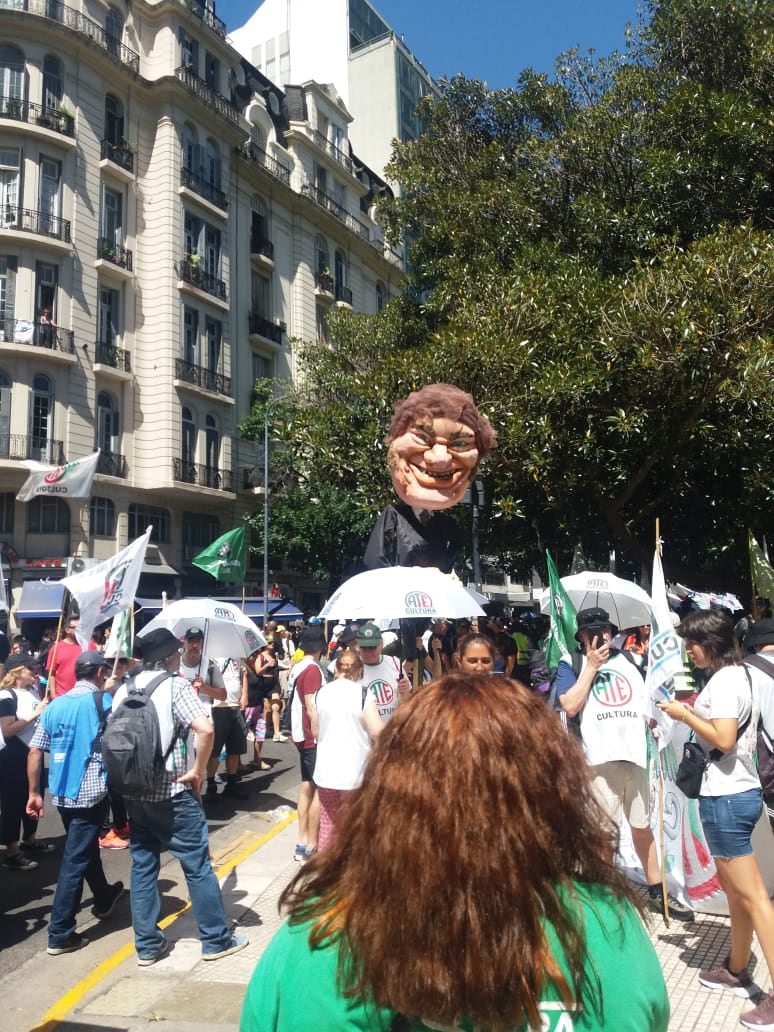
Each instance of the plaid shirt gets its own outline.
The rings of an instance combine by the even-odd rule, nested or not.
[[[150,793],[137,797],[147,802],[164,802],[185,791],[191,791],[190,784],[178,784],[175,780],[189,770],[188,755],[193,755],[193,744],[190,729],[192,722],[201,717],[209,718],[209,714],[199,699],[190,682],[185,678],[172,674],[172,708],[174,720],[174,745],[166,763],[166,770],[163,777]],[[162,681],[157,691],[169,690]]]
[[[63,796],[51,795],[55,806],[65,808],[90,808],[107,796],[106,776],[102,761],[101,750],[102,738],[100,734],[96,739],[81,782],[77,799],[73,800]],[[50,752],[50,737],[39,721],[29,747],[39,749],[46,752]],[[68,694],[71,697],[104,691],[91,682],[82,680],[77,682]]]

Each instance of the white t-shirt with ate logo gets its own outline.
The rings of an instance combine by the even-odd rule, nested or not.
[[[400,665],[396,657],[388,656],[383,658],[378,664],[364,666],[364,671],[361,684],[366,685],[375,699],[380,716],[384,722],[390,719],[397,707],[399,702],[397,683],[400,678]]]

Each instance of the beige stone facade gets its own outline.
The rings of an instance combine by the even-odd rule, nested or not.
[[[256,444],[238,441],[238,425],[249,409],[255,377],[294,374],[292,340],[324,340],[324,315],[336,303],[371,313],[400,289],[401,267],[373,219],[373,199],[384,186],[348,148],[349,114],[333,89],[310,82],[278,90],[231,47],[213,7],[195,0],[59,3],[55,0],[0,0],[0,552],[15,604],[27,579],[63,575],[74,559],[105,559],[154,523],[154,544],[140,594],[211,592],[217,585],[189,565],[195,554],[257,506]],[[102,454],[90,501],[14,501],[30,458],[58,464],[97,450]],[[247,587],[260,591],[262,571],[254,566]],[[288,579],[273,567],[272,580]]]

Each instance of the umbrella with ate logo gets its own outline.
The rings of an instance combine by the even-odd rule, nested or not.
[[[577,612],[590,608],[601,608],[609,614],[611,623],[620,629],[635,627],[651,623],[651,598],[639,585],[603,571],[585,571],[561,578],[561,583]],[[541,594],[541,612],[548,613],[550,609],[550,593],[548,589]]]
[[[421,567],[388,567],[360,573],[346,581],[325,604],[319,615],[319,619],[371,619],[376,620],[399,619],[457,619],[483,615],[484,611],[458,579],[435,568]]]
[[[206,657],[228,657],[237,658],[246,657],[265,644],[265,639],[254,623],[236,605],[210,598],[183,598],[170,603],[137,634],[138,638],[159,627],[166,628],[181,639],[190,628],[196,627],[203,631],[202,655]]]

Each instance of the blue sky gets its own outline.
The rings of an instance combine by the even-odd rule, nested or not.
[[[583,52],[593,48],[599,57],[624,48],[624,30],[627,22],[637,23],[637,0],[464,0],[376,0],[374,6],[436,79],[462,72],[468,77],[482,79],[493,89],[516,85],[519,72],[528,66],[551,75],[555,58],[562,52],[577,44]],[[229,32],[242,26],[258,6],[258,0],[221,0],[216,6],[218,17],[225,18]]]

